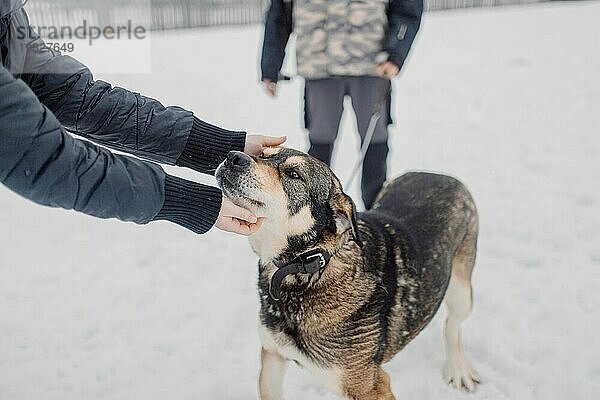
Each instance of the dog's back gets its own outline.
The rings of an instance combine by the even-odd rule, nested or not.
[[[456,179],[446,175],[420,172],[410,172],[386,183],[378,197],[373,208],[373,212],[391,217],[397,224],[405,229],[416,246],[415,250],[422,263],[422,268],[435,267],[449,269],[453,256],[465,235],[470,229],[477,229],[478,217],[476,207],[471,195],[463,184]]]
[[[378,197],[372,210],[359,214],[366,235],[370,237],[365,247],[366,259],[387,261],[374,263],[369,267],[380,274],[383,288],[392,307],[388,315],[388,333],[382,354],[382,361],[389,359],[423,329],[435,314],[444,298],[452,272],[454,258],[457,252],[472,252],[474,256],[477,233],[477,212],[472,197],[461,182],[448,176],[429,173],[411,172],[386,183]],[[376,254],[384,249],[387,254]]]

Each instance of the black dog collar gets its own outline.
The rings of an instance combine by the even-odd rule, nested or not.
[[[272,277],[269,287],[269,293],[272,299],[276,301],[280,300],[281,292],[281,286],[283,281],[287,276],[300,273],[303,274],[313,274],[319,272],[324,269],[332,257],[332,254],[322,249],[316,249],[300,255],[287,264],[281,263],[277,261],[273,261],[274,265],[278,268]]]

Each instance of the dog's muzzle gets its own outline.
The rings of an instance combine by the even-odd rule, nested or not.
[[[215,176],[220,187],[224,190],[224,186],[233,187],[238,187],[239,176],[249,171],[252,163],[252,159],[244,153],[237,151],[230,151],[228,154],[224,162],[217,168]]]
[[[234,172],[240,173],[247,172],[250,168],[252,160],[248,155],[242,152],[236,151],[232,151],[228,153],[228,154],[226,159],[224,163],[224,167]]]

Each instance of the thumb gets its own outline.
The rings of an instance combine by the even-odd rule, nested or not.
[[[287,136],[276,137],[272,137],[268,136],[264,138],[263,142],[263,146],[268,147],[272,147],[279,146],[286,142],[287,140]]]

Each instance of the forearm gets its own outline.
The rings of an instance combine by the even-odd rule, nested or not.
[[[202,172],[213,175],[217,166],[223,162],[230,151],[244,151],[246,140],[246,132],[240,132],[228,131],[200,120],[194,117],[185,147],[175,164],[179,166],[186,167]]]
[[[175,107],[165,107],[157,101],[109,84],[102,81],[95,81],[89,69],[78,61],[68,56],[54,55],[36,65],[37,57],[44,57],[48,55],[32,48],[29,55],[30,59],[26,74],[22,76],[23,81],[29,86],[43,104],[51,110],[65,128],[72,132],[113,148],[167,164],[174,164],[184,148],[192,125],[193,116],[191,112]]]
[[[164,183],[164,201],[162,206],[158,213],[153,217],[153,221],[165,220],[180,225],[196,233],[201,234],[205,233],[213,227],[216,221],[220,211],[222,202],[222,193],[218,188],[204,185],[189,181],[170,175],[166,175]]]
[[[401,68],[408,56],[413,43],[420,27],[423,10],[423,0],[391,0],[388,9],[388,16],[389,26],[384,48],[389,53],[389,60]]]
[[[186,166],[202,172],[212,172],[224,159],[228,151],[244,149],[245,134],[222,129],[202,122],[190,112],[179,107],[166,107],[156,100],[94,79],[90,70],[77,60],[48,48],[40,37],[28,27],[26,14],[22,11],[12,21],[28,34],[23,38],[17,38],[27,50],[24,69],[21,79],[30,87],[42,103],[50,109],[67,130],[109,147],[162,163]]]
[[[201,121],[190,112],[178,107],[165,107],[158,101],[127,90],[122,88],[114,87],[104,81],[95,81],[89,69],[77,61],[67,56],[57,56],[37,69],[35,74],[28,74],[23,77],[38,97],[57,117],[62,124],[70,131],[106,146],[152,160],[168,164],[188,167],[201,172],[211,172],[223,161],[230,150],[244,150],[245,133],[226,130]]]
[[[285,49],[292,31],[292,1],[272,0],[271,4],[267,13],[265,24],[263,46],[261,60],[261,76],[262,80],[269,80],[277,83],[282,65],[285,58]]]
[[[200,233],[207,231],[215,222],[221,202],[221,192],[217,189],[167,176],[159,166],[130,157],[116,155],[91,143],[74,139],[62,129],[60,123],[51,112],[40,103],[36,97],[23,82],[14,79],[8,71],[0,67],[0,131],[0,181],[12,190],[39,204],[70,209],[101,218],[116,218],[141,224],[160,219],[168,220]]]

